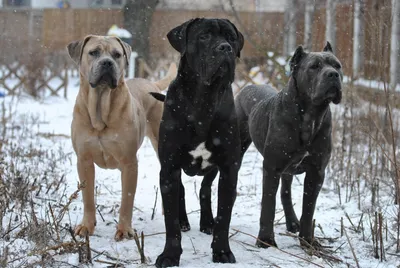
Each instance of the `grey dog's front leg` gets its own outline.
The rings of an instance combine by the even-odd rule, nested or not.
[[[294,210],[292,201],[291,188],[293,177],[293,175],[283,174],[282,173],[281,180],[281,201],[283,206],[286,222],[287,230],[290,232],[295,233],[299,231],[300,224]]]
[[[256,244],[258,247],[267,248],[270,246],[277,246],[274,237],[274,232],[273,227],[274,223],[276,200],[276,194],[279,184],[280,179],[280,175],[274,170],[270,168],[266,164],[264,159],[263,170],[263,189],[261,211],[260,224],[260,228]]]
[[[235,263],[236,261],[235,257],[231,251],[229,244],[229,230],[231,218],[232,210],[235,201],[236,195],[236,188],[238,176],[238,167],[235,165],[229,165],[231,166],[220,167],[220,175],[218,189],[218,209],[213,235],[213,240],[212,244],[213,254],[213,262],[228,263]]]
[[[318,170],[315,166],[311,166],[306,172],[305,182],[304,185],[303,202],[302,215],[300,221],[300,231],[299,236],[301,245],[308,246],[307,243],[313,245],[314,241],[312,241],[312,224],[317,198],[323,183],[324,179],[324,170]],[[304,240],[307,242],[306,244]]]

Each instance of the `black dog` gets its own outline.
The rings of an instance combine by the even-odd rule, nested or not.
[[[242,150],[246,151],[252,141],[264,158],[263,165],[263,186],[262,207],[257,245],[261,247],[276,246],[274,238],[273,225],[275,213],[275,198],[280,179],[282,180],[281,197],[286,219],[287,230],[291,232],[299,231],[300,243],[304,246],[319,246],[312,238],[312,222],[317,198],[324,180],[325,170],[331,155],[331,120],[330,103],[338,104],[341,100],[342,94],[342,81],[343,77],[340,61],[334,56],[329,41],[322,52],[316,52],[306,53],[300,45],[297,49],[290,62],[291,74],[287,87],[278,93],[276,89],[268,85],[254,86],[248,86],[239,93],[235,100],[236,111],[239,121]],[[291,197],[291,190],[292,176],[306,172],[304,187],[302,216],[299,222],[293,209]]]
[[[185,229],[189,229],[184,203],[179,200],[184,198],[184,191],[181,181],[181,169],[190,176],[220,173],[218,196],[218,212],[213,230],[213,238],[212,245],[214,262],[235,263],[235,258],[228,243],[228,234],[232,210],[236,194],[237,177],[240,166],[240,138],[231,85],[234,79],[235,60],[239,55],[244,43],[243,36],[230,21],[222,19],[193,19],[169,31],[167,36],[170,43],[181,55],[177,78],[171,84],[167,94],[160,128],[159,149],[159,156],[161,165],[160,178],[160,186],[164,208],[166,231],[166,243],[163,253],[157,258],[156,267],[167,267],[179,265],[180,257],[182,253],[181,242],[181,226]]]

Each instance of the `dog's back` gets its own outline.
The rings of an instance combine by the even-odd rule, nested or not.
[[[153,82],[146,79],[139,78],[131,79],[127,80],[126,82],[131,93],[133,97],[137,102],[137,104],[142,106],[144,110],[146,117],[147,122],[146,127],[146,136],[150,139],[154,149],[158,155],[159,128],[163,110],[163,102],[158,101],[150,95],[151,92],[161,94],[160,92],[168,87],[172,80],[176,78],[177,72],[177,68],[174,62],[169,67],[167,74],[160,80]]]
[[[251,85],[246,87],[239,92],[235,99],[235,106],[238,112],[242,114],[247,117],[251,112],[253,108],[261,102],[266,102],[277,94],[277,90],[270,85],[266,84],[267,85]]]
[[[241,152],[243,156],[248,147],[252,141],[250,136],[249,125],[249,117],[258,116],[264,116],[263,114],[255,113],[262,106],[267,105],[273,101],[277,95],[278,91],[270,85],[250,85],[241,90],[235,98],[235,107],[239,125],[242,147]],[[263,124],[267,124],[267,118],[264,117]]]

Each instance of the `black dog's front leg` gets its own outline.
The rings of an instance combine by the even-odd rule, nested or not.
[[[268,167],[267,160],[264,160],[263,167],[263,188],[261,210],[260,224],[260,228],[256,245],[262,248],[267,248],[271,246],[277,247],[276,243],[274,239],[274,221],[275,215],[276,197],[276,193],[279,185],[280,177],[278,173],[274,170]]]
[[[220,167],[220,175],[218,189],[218,209],[213,235],[213,240],[212,244],[213,254],[213,262],[226,263],[235,263],[236,261],[235,257],[230,248],[228,239],[232,210],[236,197],[236,188],[238,176],[238,167],[234,164],[230,165],[232,166]]]
[[[163,253],[159,255],[156,261],[156,267],[166,267],[179,266],[180,257],[182,253],[181,240],[181,233],[179,221],[179,195],[181,175],[181,168],[176,169],[161,167],[160,176],[160,186],[164,210],[164,216],[166,231],[166,241]]]
[[[214,168],[204,176],[201,186],[200,193],[200,206],[201,210],[200,219],[200,231],[207,234],[212,234],[213,229],[214,225],[214,220],[212,212],[211,203],[211,187],[214,180],[218,172],[218,168]]]
[[[299,234],[300,240],[301,245],[307,247],[314,244],[314,241],[312,241],[312,224],[317,198],[321,188],[324,181],[324,170],[318,170],[314,165],[306,171],[306,175],[304,185],[303,200],[302,215],[300,221],[300,230]]]
[[[188,220],[186,209],[185,198],[185,191],[184,186],[181,179],[180,178],[180,182],[179,199],[180,197],[179,204],[179,219],[181,231],[185,232],[190,230],[191,229],[190,224]]]

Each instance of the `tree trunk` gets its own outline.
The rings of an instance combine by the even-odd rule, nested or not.
[[[125,29],[132,33],[132,50],[137,52],[139,57],[145,58],[146,62],[149,58],[149,32],[152,20],[152,16],[159,1],[160,0],[128,0],[124,8],[124,25]]]
[[[365,8],[365,4],[364,0],[355,0],[354,11],[354,23],[353,28],[354,26],[353,39],[353,79],[359,78],[362,73],[363,69],[364,53],[364,32]]]
[[[296,0],[287,0],[286,6],[285,9],[285,18],[284,39],[284,55],[291,55],[294,51],[296,47],[296,28],[297,18],[296,14],[297,14]]]
[[[400,63],[399,64],[400,52],[400,4],[399,0],[392,0],[392,22],[391,39],[391,43],[390,66],[390,87],[392,90],[396,90],[396,86],[399,81]]]
[[[304,48],[310,51],[312,50],[312,34],[313,16],[314,10],[315,0],[307,0],[306,2],[305,11],[305,15],[304,22],[305,20],[304,29]]]
[[[327,0],[326,3],[326,31],[325,38],[326,36],[326,41],[329,41],[332,46],[333,52],[335,52],[336,48],[336,0]]]

